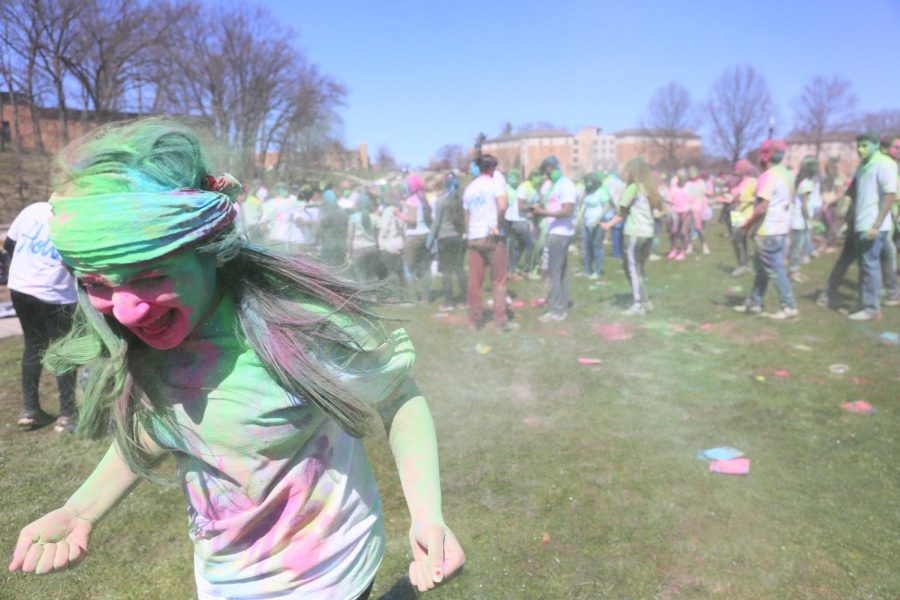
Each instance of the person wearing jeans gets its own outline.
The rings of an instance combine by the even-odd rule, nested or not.
[[[891,211],[896,197],[898,173],[898,166],[894,159],[879,150],[880,138],[876,132],[867,132],[857,136],[857,152],[861,160],[850,191],[855,205],[853,227],[855,237],[860,277],[860,309],[849,315],[849,319],[861,321],[876,319],[880,317],[882,275],[881,270],[881,253],[885,240],[891,231]]]
[[[541,163],[540,170],[552,182],[546,207],[536,206],[532,211],[532,215],[548,217],[547,249],[548,255],[548,277],[551,289],[548,300],[549,311],[538,319],[542,322],[559,321],[566,319],[570,305],[570,296],[569,277],[567,264],[568,248],[574,237],[575,231],[574,220],[575,216],[576,190],[574,183],[562,173],[559,161],[555,156],[550,156]]]
[[[734,308],[740,312],[762,314],[763,298],[770,279],[774,280],[779,295],[780,309],[768,315],[773,321],[795,318],[799,315],[794,298],[791,283],[785,270],[784,261],[786,238],[791,226],[791,205],[795,193],[794,176],[781,164],[787,145],[781,140],[765,140],[759,152],[760,163],[765,170],[759,178],[756,193],[757,201],[752,214],[742,227],[745,231],[749,231],[761,221],[755,238],[756,248],[754,259],[755,277],[752,291],[743,304]]]
[[[796,308],[791,285],[784,267],[786,235],[770,235],[755,237],[756,251],[754,258],[755,278],[749,300],[750,306],[761,306],[769,281],[774,280],[781,306]]]
[[[584,178],[584,182],[586,195],[583,200],[582,253],[584,275],[596,280],[603,272],[604,250],[603,246],[606,231],[599,225],[609,207],[610,201],[608,190],[602,186],[600,178],[594,173],[589,173]]]

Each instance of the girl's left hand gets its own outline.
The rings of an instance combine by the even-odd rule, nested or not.
[[[430,590],[458,574],[465,562],[465,555],[458,540],[449,528],[442,523],[429,522],[423,523],[415,522],[411,528],[409,536],[414,558],[409,567],[409,577],[412,584],[421,592]]]

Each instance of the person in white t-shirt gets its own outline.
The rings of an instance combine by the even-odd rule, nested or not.
[[[71,328],[77,297],[74,278],[65,267],[58,253],[50,241],[48,223],[52,215],[49,202],[37,202],[23,209],[12,223],[3,246],[11,257],[8,283],[14,308],[23,330],[24,346],[21,369],[23,400],[23,412],[16,424],[22,429],[34,429],[52,422],[53,417],[41,409],[38,396],[38,388],[42,368],[41,360],[50,343],[66,334]],[[60,411],[54,427],[56,431],[74,433],[76,424],[75,391],[75,371],[57,377],[59,393]]]
[[[795,189],[794,176],[781,164],[787,145],[781,140],[767,140],[762,144],[759,154],[760,163],[765,170],[759,178],[756,192],[757,200],[752,214],[742,227],[745,231],[750,231],[761,221],[755,237],[756,251],[754,258],[755,278],[751,293],[742,305],[735,307],[739,312],[761,314],[763,298],[770,280],[774,281],[779,295],[780,309],[767,315],[774,320],[794,319],[799,315],[790,281],[785,270],[784,260],[788,232],[790,228],[790,211]]]
[[[575,216],[576,188],[574,183],[562,173],[558,159],[553,155],[543,161],[540,168],[541,172],[550,178],[552,185],[546,207],[537,206],[532,209],[532,214],[548,218],[547,239],[546,243],[548,259],[548,277],[550,285],[550,292],[548,300],[549,310],[538,319],[542,322],[561,321],[567,317],[570,303],[570,289],[567,263],[569,246],[574,238],[575,230]]]
[[[502,222],[507,206],[507,187],[504,180],[494,176],[498,161],[492,155],[484,154],[472,163],[470,172],[475,178],[466,188],[463,195],[467,236],[467,260],[469,272],[467,295],[470,328],[476,329],[483,326],[483,314],[482,291],[486,270],[490,265],[492,289],[494,326],[502,331],[515,330],[516,325],[508,321],[506,313],[508,262],[506,242],[501,233]]]

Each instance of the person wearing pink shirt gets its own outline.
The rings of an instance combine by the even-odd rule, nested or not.
[[[432,210],[425,197],[425,186],[423,181],[418,175],[409,175],[406,180],[407,187],[411,195],[404,201],[404,210],[399,216],[406,224],[404,254],[404,269],[409,288],[410,300],[428,304],[430,291],[431,275],[430,269],[431,261],[431,254],[426,243],[426,239],[430,229]]]
[[[680,170],[671,180],[669,189],[668,198],[673,216],[671,228],[673,243],[667,259],[679,261],[684,260],[687,246],[689,241],[688,237],[690,229],[691,207],[689,198],[682,184],[685,174],[684,170]]]

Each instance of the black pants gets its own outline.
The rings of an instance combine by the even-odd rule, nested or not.
[[[29,412],[37,412],[41,410],[38,398],[38,387],[42,368],[41,361],[50,343],[66,334],[71,327],[75,304],[52,304],[44,302],[30,295],[11,290],[11,299],[24,334],[24,348],[21,374],[24,411]],[[75,389],[76,375],[73,371],[57,378],[60,397],[60,416],[75,416]]]

